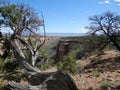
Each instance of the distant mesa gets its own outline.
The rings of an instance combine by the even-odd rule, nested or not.
[[[85,36],[89,34],[85,33],[46,33],[46,36],[59,36],[63,37],[72,36]],[[44,35],[42,32],[40,35]]]
[[[76,36],[87,36],[89,34],[85,33],[53,33],[55,32],[51,33],[53,32],[49,33],[50,32],[46,33],[46,36],[54,36],[63,37]],[[14,32],[4,32],[2,31],[3,34],[12,34]],[[41,36],[44,36],[44,33],[40,33]],[[30,35],[28,33],[24,33],[24,35]],[[38,34],[37,32],[36,34]]]

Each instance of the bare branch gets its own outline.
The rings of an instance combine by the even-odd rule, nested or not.
[[[44,40],[42,44],[41,45],[37,45],[36,48],[36,50],[39,50],[41,46],[43,46],[46,40],[46,33],[44,20],[43,13],[42,15],[42,24],[41,25],[43,26],[44,36]]]
[[[34,49],[34,48],[25,41],[27,40],[25,40],[19,36],[17,34],[17,37],[16,35],[17,39],[19,39],[22,45],[26,47],[31,53],[31,55],[35,53],[33,53]]]
[[[119,34],[120,30],[120,16],[119,15],[115,15],[115,14],[111,12],[108,12],[104,13],[105,14],[99,16],[99,15],[94,16],[89,18],[89,19],[91,22],[89,27],[88,28],[90,31],[90,33],[103,32],[102,34],[106,35],[109,39],[112,43],[113,42],[115,47],[119,50],[120,50],[120,46],[119,43],[120,41],[118,39],[120,36]]]

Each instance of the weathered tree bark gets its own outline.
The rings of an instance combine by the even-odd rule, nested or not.
[[[47,73],[43,74],[39,73],[36,74],[31,76],[29,79],[29,82],[34,86],[25,86],[21,84],[13,82],[9,82],[7,86],[12,90],[78,90],[75,83],[74,84],[74,80],[66,73],[62,71],[55,71],[57,72]]]

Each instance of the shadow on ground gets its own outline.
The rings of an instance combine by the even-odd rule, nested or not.
[[[94,70],[97,70],[101,72],[106,72],[107,71],[111,72],[116,71],[120,72],[120,56],[119,56],[115,58],[103,59],[99,59],[91,61],[89,64],[84,67],[84,72],[86,69],[89,73],[90,72]]]

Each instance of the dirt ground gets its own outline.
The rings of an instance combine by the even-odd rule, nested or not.
[[[120,53],[116,51],[108,51],[103,54],[101,55],[94,55],[85,59],[79,60],[78,59],[77,63],[79,67],[79,74],[71,76],[74,78],[74,79],[76,83],[79,90],[120,90]],[[84,66],[84,70],[80,68],[83,68]]]

